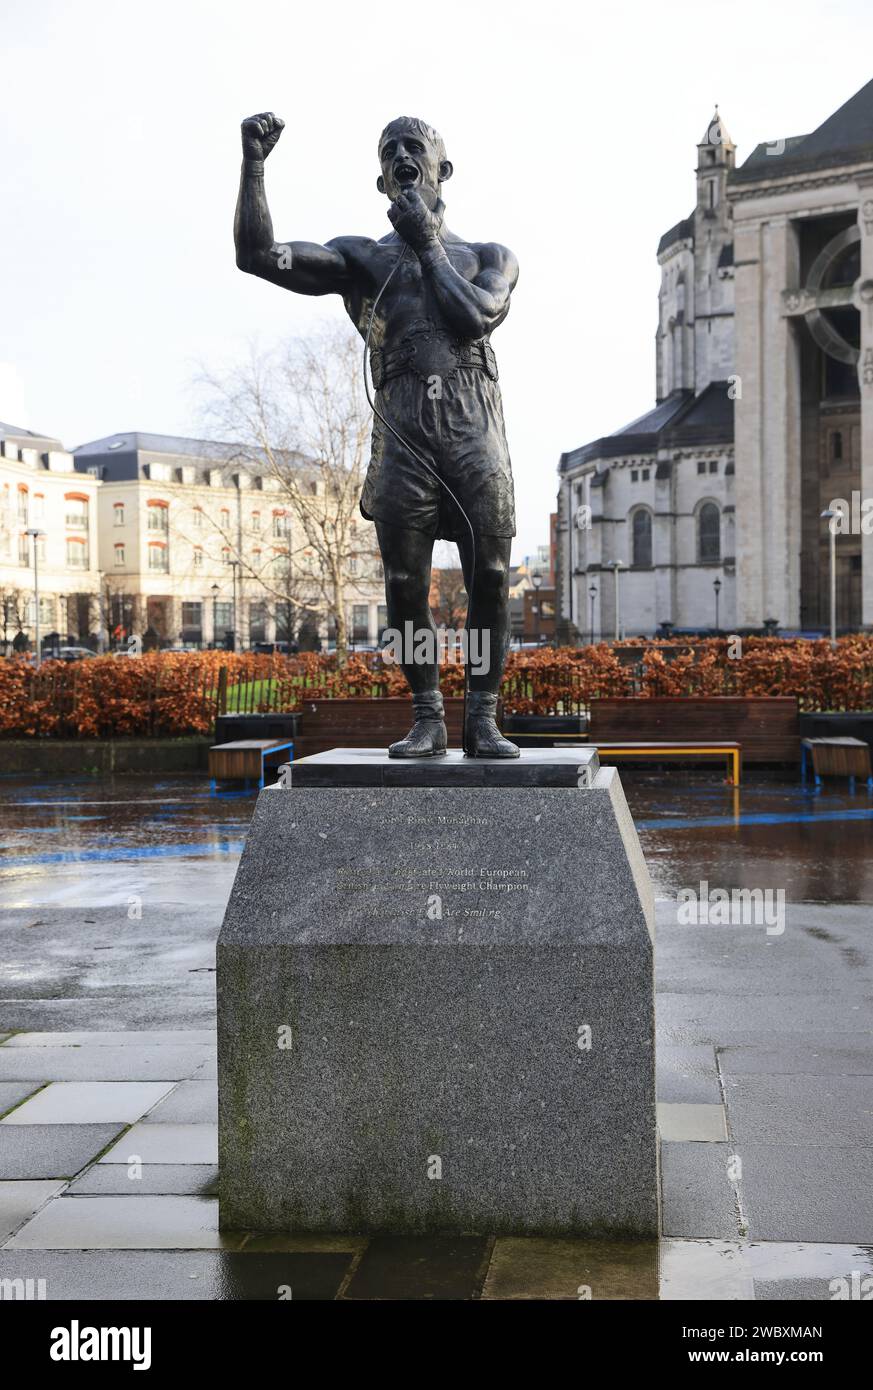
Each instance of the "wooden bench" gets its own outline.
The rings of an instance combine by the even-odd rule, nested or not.
[[[710,747],[733,743],[741,745],[744,763],[797,763],[800,756],[799,716],[796,697],[689,697],[685,698],[606,698],[591,700],[590,742],[597,745],[633,742],[676,745],[687,741]]]
[[[265,772],[267,767],[275,767],[293,757],[294,742],[271,739],[245,739],[212,746],[209,750],[209,769],[212,793],[216,793],[216,783],[221,780],[242,780],[246,783],[256,782],[260,790],[265,784]]]
[[[709,743],[684,742],[620,742],[591,740],[602,760],[607,761],[624,758],[634,758],[654,760],[664,757],[682,759],[695,759],[712,760],[714,756],[726,758],[727,783],[737,787],[741,781],[742,751],[740,743],[725,741],[713,741]]]
[[[853,793],[855,777],[865,779],[868,788],[873,788],[873,770],[871,764],[870,748],[866,741],[851,737],[805,738],[801,740],[801,780],[805,783],[807,779],[808,763],[811,759],[815,783],[818,788],[824,776],[847,776]]]

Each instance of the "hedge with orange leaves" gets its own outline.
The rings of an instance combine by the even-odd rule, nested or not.
[[[372,654],[352,656],[340,667],[334,656],[307,654],[289,658],[209,651],[197,653],[153,653],[141,657],[105,656],[70,664],[46,660],[38,672],[22,658],[0,659],[0,737],[57,737],[178,736],[211,734],[217,711],[293,711],[308,699],[406,694],[403,672]],[[833,651],[828,642],[772,638],[745,638],[739,651],[725,639],[708,639],[685,646],[678,642],[641,642],[515,652],[508,657],[502,690],[505,711],[524,715],[583,712],[593,698],[629,696],[796,696],[802,710],[873,710],[873,636],[852,636],[841,639]],[[452,662],[443,668],[442,689],[449,696],[463,692],[463,666]]]

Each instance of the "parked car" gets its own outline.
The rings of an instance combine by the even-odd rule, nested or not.
[[[80,646],[63,646],[58,649],[57,658],[66,661],[76,661],[92,657],[97,654],[90,649]]]
[[[281,640],[271,642],[265,641],[253,643],[251,650],[254,654],[280,654],[284,655],[295,654],[299,653],[299,645],[295,642],[289,642]]]

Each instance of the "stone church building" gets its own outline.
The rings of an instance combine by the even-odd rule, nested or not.
[[[835,499],[856,500],[856,524],[837,535],[837,617],[840,630],[873,627],[873,537],[857,523],[863,499],[873,498],[873,80],[811,133],[763,143],[737,168],[734,145],[717,109],[697,149],[697,202],[691,214],[663,234],[658,249],[661,282],[656,340],[656,404],[652,410],[614,433],[564,453],[560,459],[558,605],[564,629],[578,639],[615,633],[617,564],[620,630],[627,635],[649,635],[669,624],[678,629],[760,630],[775,623],[781,631],[821,631],[829,622],[829,535],[821,513]]]

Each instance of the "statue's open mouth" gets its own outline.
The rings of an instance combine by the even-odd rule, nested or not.
[[[404,162],[395,166],[394,173],[394,177],[397,184],[404,187],[410,187],[418,181],[419,177],[419,171],[413,164]]]

